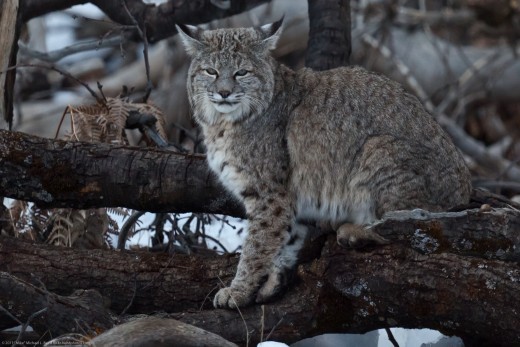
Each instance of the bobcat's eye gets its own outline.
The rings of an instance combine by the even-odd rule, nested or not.
[[[211,76],[218,76],[218,72],[214,69],[212,68],[208,68],[204,70],[205,73]]]
[[[241,77],[245,76],[250,72],[244,69],[239,69],[241,70],[236,71],[234,75],[236,76],[234,77]]]

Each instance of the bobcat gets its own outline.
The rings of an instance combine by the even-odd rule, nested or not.
[[[236,274],[230,286],[219,290],[214,299],[214,307],[231,308],[265,302],[277,295],[286,283],[286,273],[294,267],[307,230],[301,221],[310,219],[327,221],[336,228],[340,245],[357,246],[365,242],[386,243],[385,239],[370,230],[370,225],[388,211],[416,208],[438,211],[468,202],[471,189],[469,172],[460,153],[432,116],[427,113],[417,98],[408,93],[396,82],[358,67],[344,67],[318,73],[306,68],[295,71],[277,62],[271,55],[281,32],[281,21],[261,27],[208,30],[183,25],[177,28],[186,49],[192,60],[187,79],[188,94],[194,117],[204,133],[208,164],[226,188],[244,204],[248,220],[248,231]]]

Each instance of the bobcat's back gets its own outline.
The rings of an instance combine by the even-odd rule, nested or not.
[[[425,111],[417,98],[408,93],[398,84],[382,76],[354,67],[320,72],[304,69],[297,72],[291,104],[298,105],[291,111],[287,131],[289,155],[292,167],[292,186],[298,197],[297,205],[302,214],[314,217],[327,217],[337,221],[346,220],[362,224],[370,222],[391,210],[418,208],[433,210],[447,209],[467,202],[471,191],[469,173],[458,150],[431,115]]]

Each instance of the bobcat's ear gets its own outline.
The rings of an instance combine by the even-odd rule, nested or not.
[[[200,36],[202,29],[200,29],[195,26],[180,24],[175,24],[176,28],[178,32],[185,47],[186,51],[189,55],[193,55],[204,47],[203,43],[199,41]]]
[[[259,29],[263,34],[265,38],[261,41],[267,49],[272,50],[276,48],[276,45],[281,34],[284,17],[283,15],[281,19],[273,23],[267,24],[260,27]]]

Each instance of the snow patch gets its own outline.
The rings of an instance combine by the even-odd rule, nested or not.
[[[288,345],[283,343],[271,341],[266,341],[258,344],[257,347],[289,347]]]

